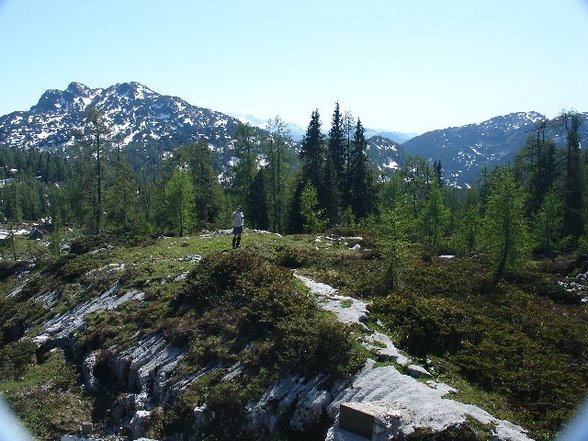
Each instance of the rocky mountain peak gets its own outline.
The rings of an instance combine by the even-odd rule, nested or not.
[[[93,89],[79,82],[71,82],[65,90],[52,89],[45,92],[40,98],[38,103],[27,112],[18,112],[0,117],[0,144],[10,147],[23,148],[62,148],[74,142],[74,134],[81,126],[86,109],[91,105],[103,113],[112,132],[123,146],[131,143],[154,142],[161,144],[165,148],[196,141],[205,138],[212,144],[220,147],[230,144],[232,134],[238,125],[237,119],[222,113],[194,106],[179,98],[159,94],[137,82],[118,83],[105,89],[99,88]]]

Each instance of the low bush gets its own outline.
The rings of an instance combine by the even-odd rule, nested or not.
[[[170,337],[181,336],[176,342],[188,343],[192,359],[201,365],[216,360],[233,362],[236,353],[254,370],[265,367],[278,372],[297,372],[305,375],[321,371],[343,376],[360,367],[355,360],[359,358],[349,329],[339,323],[331,316],[320,311],[313,297],[298,288],[290,271],[276,266],[247,251],[220,253],[204,260],[188,277],[185,289],[177,296],[170,326],[166,331]],[[185,312],[179,321],[176,317],[178,311]]]
[[[485,391],[499,393],[507,399],[510,407],[516,411],[519,422],[537,433],[553,433],[572,416],[588,387],[588,330],[585,325],[587,319],[585,307],[562,303],[560,298],[554,295],[553,282],[538,273],[530,272],[524,275],[511,276],[495,289],[484,289],[486,276],[475,261],[458,259],[448,262],[433,259],[429,264],[419,263],[410,268],[402,289],[383,297],[374,299],[370,307],[373,319],[379,319],[394,335],[397,342],[411,353],[424,358],[429,355],[440,357],[457,367],[462,376]]]
[[[35,351],[37,347],[30,339],[22,339],[16,342],[10,343],[0,347],[0,383],[18,378],[25,374],[28,369],[35,361]]]

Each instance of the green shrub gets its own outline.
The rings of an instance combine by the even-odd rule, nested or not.
[[[189,275],[185,288],[176,298],[166,332],[170,337],[182,335],[181,341],[188,345],[189,359],[199,366],[219,360],[229,363],[236,361],[235,353],[253,372],[265,367],[276,373],[290,371],[307,374],[325,371],[337,375],[346,375],[353,370],[359,368],[355,360],[360,358],[348,328],[320,310],[314,298],[302,290],[289,271],[274,265],[250,252],[242,251],[229,253],[220,253],[207,258]],[[178,310],[183,312],[178,320]]]
[[[309,251],[284,245],[279,248],[276,260],[276,264],[289,268],[300,268],[305,266],[309,264],[310,260]]]
[[[16,342],[10,343],[0,348],[0,383],[18,378],[25,374],[28,369],[35,361],[35,355],[36,345],[29,339],[22,339]]]
[[[511,275],[507,281],[490,290],[483,289],[486,276],[476,261],[457,259],[449,262],[433,259],[431,263],[411,265],[402,290],[388,296],[374,299],[370,308],[373,319],[380,319],[394,334],[396,343],[418,356],[437,355],[457,367],[462,376],[485,391],[502,395],[516,412],[518,420],[536,433],[554,433],[574,412],[588,388],[588,337],[585,308],[567,304],[557,295],[556,285],[547,276],[531,271],[525,274]]]

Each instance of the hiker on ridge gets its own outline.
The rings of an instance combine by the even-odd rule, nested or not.
[[[243,230],[244,220],[244,215],[239,205],[233,213],[233,228],[232,235],[233,233],[232,246],[233,249],[240,247],[241,235]]]

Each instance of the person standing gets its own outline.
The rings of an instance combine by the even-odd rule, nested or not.
[[[244,215],[239,205],[236,209],[233,213],[233,231],[232,248],[234,249],[240,247],[241,238],[241,234],[243,230],[244,220]]]

